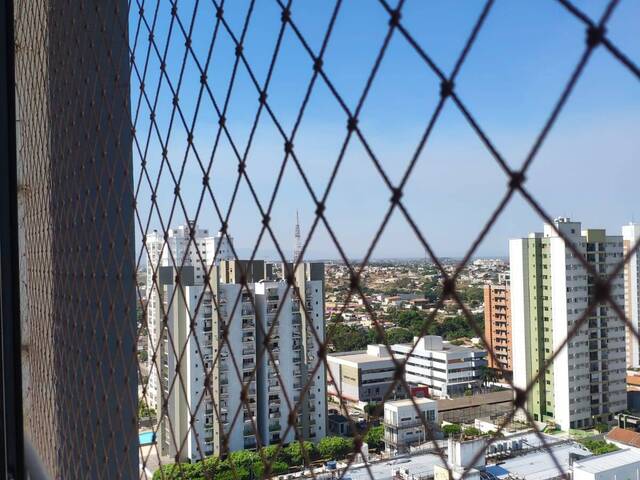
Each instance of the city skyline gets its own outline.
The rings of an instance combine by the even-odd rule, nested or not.
[[[421,255],[406,255],[398,254],[386,256],[371,256],[368,263],[391,262],[395,261],[402,262],[422,262],[433,263],[428,253]],[[498,254],[476,254],[471,256],[471,260],[480,259],[493,259],[509,261],[509,240],[517,238],[532,233],[536,230],[535,226],[511,237],[503,238],[503,242],[505,246],[505,252]],[[247,247],[230,235],[234,249],[239,260],[248,260],[253,252],[253,247]],[[276,249],[269,250],[259,249],[254,258],[276,263],[283,261]],[[610,222],[604,222],[596,223],[609,232],[624,232],[625,228],[635,227],[640,229],[640,222],[631,221],[609,228],[605,228]],[[288,244],[284,242],[279,244],[287,261],[295,257],[296,249],[296,237],[294,232],[293,241]],[[313,256],[313,252],[305,254],[303,261],[317,261],[342,262],[343,260],[340,256],[326,257],[319,255]],[[437,260],[462,260],[465,253],[458,255],[439,255]],[[196,224],[198,229],[206,230],[212,235],[222,235],[212,229]],[[349,262],[358,264],[363,258],[348,257]],[[563,215],[551,217],[554,221],[559,218],[582,218]],[[146,252],[143,252],[141,267],[146,268]],[[177,225],[169,226],[168,230],[174,230],[184,225]],[[537,225],[544,223],[541,218]],[[235,258],[230,250],[231,257]]]

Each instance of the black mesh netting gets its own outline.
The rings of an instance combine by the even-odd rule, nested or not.
[[[325,325],[323,264],[305,262],[312,239],[320,230],[348,272],[344,282],[347,293],[336,312],[341,315],[352,301],[361,300],[378,343],[390,346],[379,312],[371,306],[363,277],[393,215],[404,221],[437,270],[442,288],[432,312],[425,316],[420,331],[426,335],[445,302],[455,302],[479,338],[486,336],[457,288],[457,282],[512,199],[518,195],[550,226],[554,221],[527,187],[527,173],[596,49],[603,51],[637,80],[640,68],[611,40],[606,27],[620,2],[610,1],[599,18],[593,20],[568,1],[559,0],[559,11],[583,27],[584,43],[579,58],[520,167],[505,159],[455,82],[483,31],[489,28],[494,1],[487,1],[466,33],[453,68],[444,70],[411,30],[403,0],[361,2],[359,8],[378,9],[383,16],[373,60],[347,93],[324,63],[329,51],[343,47],[331,39],[337,24],[343,29],[345,1],[327,2],[326,16],[301,26],[295,12],[305,8],[303,2],[266,0],[237,3],[220,0],[103,2],[99,1],[16,1],[16,59],[23,232],[24,334],[29,346],[25,359],[27,432],[54,478],[122,477],[161,478],[251,478],[283,473],[280,453],[286,445],[299,444],[300,464],[321,466],[306,443],[327,435],[326,385],[338,385],[326,363],[332,340]],[[456,268],[446,269],[416,218],[432,209],[447,209],[446,202],[416,210],[402,196],[448,103],[478,138],[504,177],[505,192]],[[433,111],[426,112],[414,150],[392,172],[361,124],[392,41],[407,47],[437,84],[426,87],[437,101]],[[361,149],[367,174],[380,181],[388,203],[374,234],[360,239],[366,254],[355,263],[342,245],[327,206],[350,150]],[[516,389],[512,409],[500,419],[500,429],[487,438],[487,449],[522,411],[525,399],[560,351],[603,304],[609,307],[635,332],[610,287],[639,246],[636,242],[613,268],[601,275],[565,233],[553,227],[592,280],[593,299],[526,389]],[[326,183],[310,176],[308,162],[296,143],[309,118],[322,113],[309,107],[318,91],[339,114],[339,149],[322,160]],[[280,198],[292,182],[305,200],[291,203],[311,204],[309,227],[291,261],[291,237],[282,238]],[[285,98],[269,94],[288,57],[307,74]],[[259,58],[246,46],[256,28],[271,29],[270,55]],[[354,436],[345,463],[357,462],[370,427],[362,429],[346,414]],[[384,399],[391,399],[398,388],[411,391],[404,375],[406,357],[392,355],[396,373]],[[442,442],[437,442],[432,424],[419,414],[425,441],[433,441],[433,451],[453,476]],[[536,427],[535,432],[560,473],[564,471],[546,437]],[[256,238],[236,238],[241,223],[255,224]],[[258,462],[227,454],[240,449],[257,451]],[[218,456],[220,461],[202,462],[196,474],[187,460]],[[151,443],[138,446],[138,428],[150,432]],[[265,139],[279,150],[266,158],[262,151]],[[271,249],[272,265],[261,261],[264,248]],[[266,170],[252,169],[256,162],[269,162]],[[327,475],[310,468],[309,477]],[[374,479],[370,463],[362,470]],[[349,411],[341,399],[338,410]]]

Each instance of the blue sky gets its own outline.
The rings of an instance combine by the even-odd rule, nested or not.
[[[640,219],[638,188],[640,149],[640,83],[603,48],[595,52],[562,113],[529,171],[527,187],[551,216],[571,216],[587,225],[619,232],[621,224]],[[585,47],[585,27],[554,1],[497,1],[456,80],[456,91],[511,167],[521,165]],[[459,256],[465,253],[506,190],[507,179],[454,104],[448,101],[406,186],[403,201],[418,226],[440,256]],[[439,98],[439,81],[410,46],[396,31],[360,115],[359,126],[394,184],[400,180]],[[388,208],[390,194],[361,144],[355,137],[350,143],[327,202],[326,216],[349,257],[363,257]],[[376,0],[348,0],[343,3],[324,57],[324,70],[351,110],[355,107],[388,27],[388,16]],[[346,134],[346,117],[324,82],[317,81],[294,141],[294,149],[315,193],[322,196]],[[442,70],[449,74],[482,8],[483,1],[406,1],[401,21]],[[287,27],[268,91],[268,103],[289,136],[312,74],[312,62],[291,30]],[[283,141],[272,120],[263,112],[247,157],[247,171],[259,200],[266,209],[284,156]],[[273,231],[288,254],[292,250],[295,213],[299,209],[304,237],[309,232],[315,208],[298,172],[289,161],[271,214]],[[280,25],[280,10],[274,0],[257,0],[243,48],[257,81],[264,84]],[[177,176],[186,157],[180,190],[188,218],[195,218],[202,191],[202,172],[193,149],[187,152],[187,134],[177,115],[168,138],[168,159]],[[507,239],[541,229],[541,218],[517,194],[477,252],[478,256],[507,255]],[[243,155],[258,105],[258,94],[245,67],[240,64],[229,100],[227,124],[237,148]],[[232,212],[228,228],[243,255],[255,244],[261,225],[255,201],[243,179]],[[334,4],[327,0],[293,0],[292,18],[315,53],[319,50]],[[608,23],[608,37],[636,63],[640,63],[638,35],[639,1],[623,0]],[[372,256],[377,257],[423,257],[424,251],[403,217],[396,210]],[[224,105],[234,59],[234,46],[227,32],[220,29],[206,76],[217,104]],[[226,213],[237,174],[237,160],[228,141],[223,138],[217,147],[210,175],[212,189],[220,208]],[[167,73],[176,88],[185,51],[183,34],[175,27],[169,37],[170,9],[161,1],[154,32],[158,49],[162,52],[168,42]],[[209,163],[218,129],[218,118],[206,91],[199,105],[194,131],[194,145],[203,164]],[[211,1],[199,1],[193,27],[193,49],[203,66],[216,23]],[[179,96],[180,111],[190,126],[200,93],[200,73],[192,57],[187,56]],[[163,142],[167,141],[173,98],[164,78],[160,85],[156,118]],[[322,224],[313,234],[307,258],[338,258],[338,253]],[[174,198],[174,185],[165,166],[157,193],[160,216],[167,221]],[[248,2],[236,0],[225,5],[225,18],[239,37]],[[150,177],[158,175],[162,149],[156,133],[152,133],[145,156]],[[197,215],[199,225],[215,230],[221,225],[208,193]],[[153,100],[159,79],[159,58],[152,50],[144,87]],[[136,131],[139,142],[146,145],[150,109],[143,103]],[[151,191],[143,179],[138,204],[146,226]],[[577,3],[591,18],[598,18],[606,2],[590,1]],[[179,2],[178,14],[187,29],[193,15],[194,2]],[[143,28],[136,52],[136,63],[141,65],[146,54],[148,32]],[[273,257],[273,242],[265,236],[259,253]],[[132,81],[133,107],[138,103],[139,81],[134,73]],[[170,224],[183,223],[186,214],[178,206]],[[151,24],[154,5],[146,4],[144,16]],[[150,221],[151,229],[161,226],[155,210]],[[134,150],[134,162],[139,173],[141,156]],[[131,20],[132,39],[137,25],[137,14]]]

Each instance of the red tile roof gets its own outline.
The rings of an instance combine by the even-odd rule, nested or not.
[[[607,439],[612,441],[640,448],[640,433],[618,427],[614,427],[610,432],[605,435]]]

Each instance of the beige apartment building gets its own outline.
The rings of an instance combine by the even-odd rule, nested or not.
[[[382,402],[386,399],[404,398],[405,394],[400,385],[394,386],[395,365],[388,349],[385,345],[369,345],[366,351],[343,352],[327,355],[327,363],[329,371],[327,393],[330,399],[335,403],[340,403],[340,399],[351,407],[362,409],[368,402]],[[393,392],[387,393],[391,388],[395,388]]]

